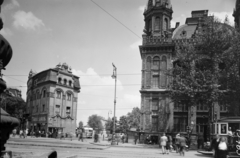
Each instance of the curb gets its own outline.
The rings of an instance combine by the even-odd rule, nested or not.
[[[116,147],[129,148],[144,148],[153,149],[157,149],[160,147],[155,147],[141,146],[127,146],[117,145],[105,144],[101,144],[89,143],[94,145],[103,146]]]
[[[89,147],[85,147],[71,146],[63,146],[49,145],[35,144],[30,144],[16,143],[5,143],[8,145],[21,145],[36,146],[51,147],[65,148],[69,148],[84,149],[88,149],[101,150],[108,149],[106,148],[99,148]],[[109,146],[108,148],[110,148]]]

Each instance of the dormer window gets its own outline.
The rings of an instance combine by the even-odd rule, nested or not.
[[[58,84],[61,84],[62,79],[60,78],[58,78]]]

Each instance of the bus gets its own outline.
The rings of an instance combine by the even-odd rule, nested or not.
[[[93,136],[93,128],[89,127],[84,127],[84,134],[86,138],[92,138]]]

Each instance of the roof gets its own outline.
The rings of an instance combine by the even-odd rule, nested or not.
[[[183,25],[179,27],[174,30],[172,38],[175,39],[182,39],[191,38],[194,33],[195,33],[197,26],[198,25],[190,25],[184,24],[186,25]]]

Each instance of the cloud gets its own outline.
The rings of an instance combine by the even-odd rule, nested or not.
[[[145,8],[145,6],[141,6],[137,9],[140,10],[142,12],[144,12]]]
[[[18,11],[19,12],[16,12],[13,16],[14,19],[13,26],[18,29],[21,28],[23,28],[27,30],[36,30],[38,28],[43,27],[45,26],[42,20],[38,18],[31,12]]]
[[[13,34],[11,30],[7,28],[2,28],[4,29],[0,30],[0,34],[4,36],[12,36]]]
[[[224,22],[224,21],[227,15],[230,24],[233,25],[234,25],[234,17],[232,16],[232,12],[210,12],[209,15],[213,15],[219,19],[220,20],[222,21],[220,22]]]
[[[20,6],[20,5],[17,0],[5,0],[2,7],[4,7],[1,9],[6,10],[10,10]]]
[[[140,44],[141,45],[142,45],[142,41],[140,40],[130,45],[130,48],[133,49],[138,49]]]

